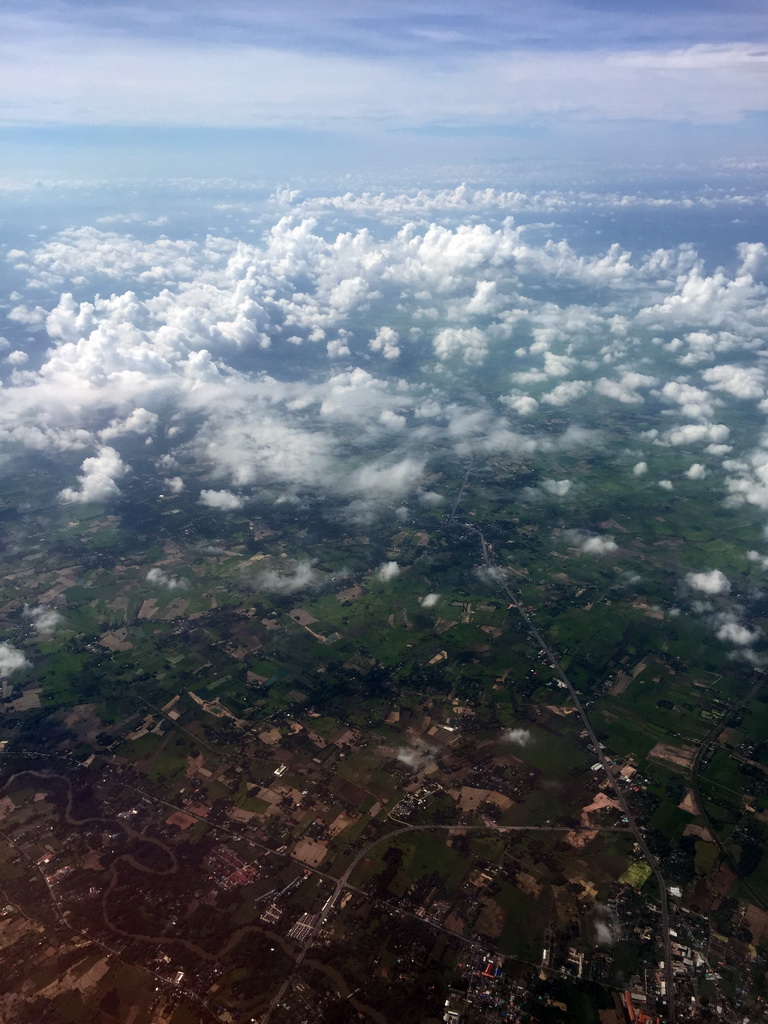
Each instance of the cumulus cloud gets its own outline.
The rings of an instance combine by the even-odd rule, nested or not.
[[[751,550],[747,552],[747,559],[751,562],[755,563],[762,569],[768,569],[768,557],[755,550]]]
[[[564,406],[582,398],[592,390],[592,383],[582,380],[574,380],[559,384],[550,391],[541,395],[539,400],[543,403],[555,406]]]
[[[384,426],[392,429],[403,430],[407,425],[407,420],[405,416],[395,413],[389,409],[384,409],[379,415],[378,422]]]
[[[382,461],[367,464],[351,474],[348,485],[356,492],[368,498],[394,498],[414,489],[422,481],[424,470],[424,460],[409,456],[393,464]]]
[[[100,448],[97,455],[84,460],[81,467],[82,473],[78,476],[79,488],[66,488],[59,493],[59,500],[67,502],[102,502],[121,494],[116,482],[131,470],[124,464],[118,452],[113,448],[105,446]]]
[[[723,466],[729,473],[725,481],[728,494],[727,503],[735,507],[744,504],[751,504],[763,509],[768,509],[768,450],[764,447],[759,447],[750,452],[743,459],[730,459],[723,462]]]
[[[433,750],[425,745],[418,747],[400,747],[397,752],[396,759],[415,772],[420,771],[433,762]]]
[[[579,546],[584,553],[597,555],[601,555],[613,552],[618,550],[618,546],[611,536],[593,536],[582,539]]]
[[[555,532],[555,536],[559,535],[568,543],[586,554],[599,555],[611,553],[618,550],[618,546],[612,537],[608,535],[594,535],[581,530],[569,529]]]
[[[23,613],[38,633],[46,635],[53,633],[63,620],[63,616],[59,612],[47,605],[40,605],[35,608],[25,604]]]
[[[708,475],[706,469],[702,463],[694,463],[683,473],[687,478],[693,480],[698,480],[703,479]]]
[[[702,376],[713,388],[725,391],[734,396],[743,399],[764,399],[766,394],[766,373],[761,367],[753,366],[739,366],[726,364],[707,369],[702,372]]]
[[[467,365],[478,365],[484,362],[488,351],[487,337],[481,329],[474,327],[472,328],[446,328],[440,331],[433,339],[433,348],[436,355],[441,361],[456,357],[461,358]]]
[[[690,588],[712,595],[725,594],[730,592],[731,585],[728,579],[723,572],[717,569],[698,573],[692,572],[686,574],[685,580]]]
[[[577,364],[577,360],[570,356],[564,354],[547,351],[544,354],[544,373],[548,376],[564,376],[570,373]]]
[[[758,285],[766,257],[753,247],[739,252],[739,272],[707,275],[696,251],[683,246],[636,258],[618,245],[587,257],[557,239],[535,244],[506,214],[522,208],[555,211],[604,200],[554,193],[538,196],[465,188],[447,190],[280,199],[279,217],[254,243],[211,233],[205,240],[155,238],[93,228],[69,230],[10,255],[18,273],[27,275],[27,288],[58,296],[42,306],[20,292],[12,319],[45,330],[50,344],[39,372],[16,366],[0,421],[7,447],[83,451],[120,436],[153,438],[156,448],[184,432],[178,458],[217,468],[220,491],[202,491],[201,503],[224,510],[241,507],[248,487],[269,500],[301,500],[318,493],[349,504],[349,517],[368,522],[377,512],[440,500],[430,488],[431,452],[447,444],[460,456],[507,454],[522,457],[600,441],[575,426],[559,437],[548,423],[539,432],[519,419],[553,411],[593,394],[631,405],[633,419],[658,412],[640,407],[650,387],[664,410],[652,442],[664,445],[701,445],[713,456],[729,455],[728,428],[714,419],[736,399],[763,400],[764,377],[739,361],[755,340],[766,293]],[[516,349],[522,358],[521,392],[495,399],[450,393],[450,383],[467,369]],[[768,444],[726,466],[729,501],[768,507]],[[94,460],[85,459],[79,485],[60,492],[63,500],[87,501],[117,495],[123,465],[114,449],[100,447]],[[659,384],[649,372],[648,326],[661,357],[693,366],[716,352],[718,365]],[[554,279],[579,295],[578,303],[551,297]],[[281,380],[286,354],[307,373]],[[393,373],[399,353],[408,357],[407,381]],[[167,477],[162,486],[172,495],[183,488],[181,477]],[[363,229],[348,217],[340,230],[339,210],[367,218]],[[560,497],[568,481],[554,480],[541,486]],[[175,463],[158,461],[161,472],[182,472]],[[394,226],[383,231],[373,215]],[[742,354],[722,358],[729,346]],[[419,326],[405,326],[423,312]]]
[[[642,404],[644,399],[637,389],[652,387],[658,383],[657,379],[652,376],[632,371],[625,371],[617,380],[606,378],[601,378],[595,382],[595,390],[604,396],[612,398],[624,404]]]
[[[541,480],[541,487],[550,494],[561,497],[566,495],[571,489],[573,485],[571,480],[567,479],[560,480],[548,479]]]
[[[658,481],[658,486],[663,489],[668,491],[672,491],[674,489],[674,485],[672,481],[668,479],[662,479]]]
[[[665,402],[671,402],[685,418],[706,420],[715,415],[715,406],[722,404],[719,399],[713,399],[709,392],[688,383],[686,378],[669,381],[656,394]]]
[[[244,499],[228,490],[217,490],[205,489],[200,492],[199,502],[207,507],[222,510],[233,510],[241,508],[244,503]]]
[[[598,946],[613,946],[619,936],[620,930],[618,922],[608,906],[596,902],[595,907],[595,941]]]
[[[598,919],[595,923],[595,937],[597,945],[601,946],[612,945],[615,941],[611,927],[606,921]]]
[[[309,560],[299,561],[291,570],[286,572],[270,569],[258,573],[252,581],[257,590],[278,594],[289,594],[316,587],[320,581],[320,577]]]
[[[491,314],[498,309],[503,300],[499,295],[497,282],[493,280],[483,280],[477,282],[474,294],[467,304],[466,312],[474,316]]]
[[[328,357],[332,359],[348,358],[351,354],[351,350],[347,342],[346,338],[339,337],[327,342],[326,349]]]
[[[530,730],[518,727],[506,730],[503,734],[503,740],[517,746],[524,747],[532,743],[533,737]]]
[[[421,608],[431,608],[435,606],[438,602],[440,597],[440,593],[427,593],[423,598],[421,602]]]
[[[140,407],[134,410],[129,416],[122,420],[118,419],[113,419],[108,426],[101,431],[100,435],[103,440],[109,440],[126,434],[133,433],[144,435],[152,433],[156,429],[158,422],[158,415]]]
[[[664,435],[667,443],[674,446],[685,446],[697,443],[719,443],[725,441],[730,435],[730,429],[724,424],[705,423],[707,424],[687,424],[671,429]]]
[[[757,641],[761,635],[759,630],[751,630],[738,621],[735,615],[724,613],[715,617],[716,635],[719,640],[736,645],[738,647],[749,647]]]
[[[383,582],[388,582],[400,574],[400,567],[396,561],[389,561],[384,563],[378,568],[377,573],[378,579]]]
[[[501,401],[513,412],[522,416],[530,416],[538,410],[539,406],[539,402],[533,397],[526,395],[510,395],[508,396],[502,396]]]
[[[385,359],[392,360],[397,359],[400,355],[401,351],[398,344],[399,340],[398,334],[392,327],[384,326],[378,329],[374,338],[370,340],[369,346],[372,351],[381,353]]]
[[[648,472],[648,464],[644,461],[640,461],[634,465],[633,470],[633,474],[638,477]]]
[[[158,567],[153,567],[147,572],[146,577],[147,582],[156,585],[164,587],[170,590],[186,589],[188,584],[185,579],[166,573]]]
[[[4,679],[16,672],[24,668],[29,667],[30,663],[21,651],[9,644],[4,642],[0,644],[0,679]]]

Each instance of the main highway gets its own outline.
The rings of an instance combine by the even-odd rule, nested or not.
[[[672,961],[672,943],[670,931],[669,902],[667,886],[657,860],[648,847],[643,831],[638,824],[629,806],[624,792],[618,783],[609,760],[605,754],[583,705],[571,681],[560,665],[558,659],[529,615],[518,595],[512,590],[504,573],[498,571],[481,528],[471,523],[458,524],[477,535],[480,541],[483,561],[486,567],[493,572],[499,586],[512,606],[519,614],[529,632],[547,658],[554,672],[566,687],[573,705],[578,713],[599,761],[608,776],[618,802],[643,856],[652,870],[658,887],[661,916],[661,937],[664,949],[664,965],[667,1009],[666,1020],[670,1024],[676,1020],[675,983]]]
[[[742,873],[738,864],[718,833],[707,811],[701,788],[700,772],[703,761],[731,720],[755,695],[765,681],[762,674],[756,682],[747,692],[724,716],[701,743],[694,759],[691,771],[692,789],[696,806],[700,815],[704,821],[705,827],[709,832],[723,859],[740,880],[753,903],[763,910],[767,909],[765,899]]]

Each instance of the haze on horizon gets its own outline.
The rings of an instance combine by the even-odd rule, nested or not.
[[[403,167],[524,160],[662,163],[764,159],[768,100],[764,8],[753,0],[739,0],[727,7],[705,0],[669,6],[654,0],[624,6],[568,0],[502,5],[485,0],[470,4],[456,0],[379,3],[338,0],[324,6],[296,0],[278,5],[167,3],[22,2],[11,0],[0,15],[3,46],[0,111],[7,178],[102,178],[169,174],[251,176],[372,171],[389,174]]]

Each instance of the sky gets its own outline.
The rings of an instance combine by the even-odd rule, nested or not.
[[[456,163],[457,157],[482,162],[523,159],[667,162],[765,157],[768,90],[765,7],[756,0],[737,0],[727,6],[706,0],[671,5],[651,0],[622,4],[612,2],[452,0],[331,0],[326,4],[295,0],[278,4],[175,2],[106,3],[94,0],[8,0],[0,14],[0,119],[6,176],[112,177],[148,174],[216,175],[236,161],[246,174],[321,172]]]

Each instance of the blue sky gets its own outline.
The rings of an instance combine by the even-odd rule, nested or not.
[[[694,3],[542,2],[332,0],[326,4],[296,0],[276,4],[188,1],[183,3],[12,2],[0,14],[0,118],[8,175],[50,174],[56,166],[63,174],[172,173],[225,173],[227,160],[250,158],[255,173],[273,167],[280,172],[386,163],[451,161],[451,155],[489,161],[517,158],[676,161],[684,158],[763,157],[768,90],[765,4],[744,0],[728,5],[701,0]],[[211,148],[211,132],[221,133]]]

